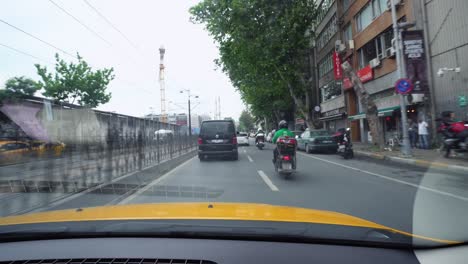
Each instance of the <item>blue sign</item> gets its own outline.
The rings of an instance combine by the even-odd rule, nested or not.
[[[397,93],[402,94],[406,94],[410,93],[413,89],[414,87],[411,81],[411,80],[403,78],[398,80],[397,81],[395,84],[395,88]]]

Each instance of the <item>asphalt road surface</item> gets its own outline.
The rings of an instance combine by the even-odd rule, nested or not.
[[[297,172],[287,179],[275,173],[272,161],[272,144],[261,150],[255,147],[251,138],[251,146],[239,147],[239,161],[216,159],[201,162],[196,156],[192,158],[165,174],[156,176],[146,175],[151,180],[142,182],[138,174],[124,175],[114,189],[120,188],[120,192],[86,192],[51,204],[36,210],[51,210],[117,204],[180,202],[232,202],[272,204],[334,211],[366,219],[390,227],[417,234],[436,238],[458,240],[468,228],[468,176],[434,169],[426,169],[360,157],[350,160],[345,160],[339,155],[297,152]],[[21,206],[21,199],[14,202]]]

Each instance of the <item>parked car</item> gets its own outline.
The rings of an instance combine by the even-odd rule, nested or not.
[[[238,160],[238,145],[234,122],[231,120],[209,120],[202,122],[200,132],[198,139],[198,156],[201,162],[202,161],[209,157],[229,157],[234,160]]]
[[[299,137],[297,140],[298,142],[297,148],[300,150],[304,150],[308,153],[315,152],[337,152],[337,144],[333,137],[331,133],[325,130],[312,130],[306,129]]]

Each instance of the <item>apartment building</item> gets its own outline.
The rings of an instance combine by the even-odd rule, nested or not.
[[[384,133],[377,136],[383,136],[385,140],[396,135],[401,135],[401,115],[399,97],[395,92],[394,86],[399,77],[397,70],[393,28],[392,18],[387,0],[339,0],[338,6],[339,12],[340,40],[346,49],[340,60],[350,62],[354,70],[364,84],[365,88],[378,108],[378,114]],[[351,81],[346,76],[343,80],[343,91],[345,99],[348,123],[352,131],[352,141],[372,142],[372,136],[369,132],[369,125],[362,110],[363,108],[353,88]],[[398,0],[396,5],[398,22],[416,22],[416,26],[409,30],[422,29],[422,22],[421,18],[415,19],[416,10],[420,10],[417,0]],[[426,94],[414,94],[408,103],[407,116],[414,120],[430,111]]]
[[[346,127],[346,115],[345,100],[342,87],[342,80],[335,80],[333,68],[333,55],[335,48],[335,43],[339,38],[339,28],[338,21],[339,17],[338,10],[338,1],[328,0],[317,1],[319,8],[318,23],[315,29],[316,34],[315,45],[315,59],[317,66],[317,78],[318,96],[320,104],[320,115],[319,119],[323,124],[325,129],[332,131],[336,131],[337,129]]]

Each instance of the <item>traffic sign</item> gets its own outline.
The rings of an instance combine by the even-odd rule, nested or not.
[[[398,80],[397,81],[395,84],[395,88],[397,93],[402,94],[406,94],[410,93],[413,89],[414,87],[410,79],[403,78]]]

